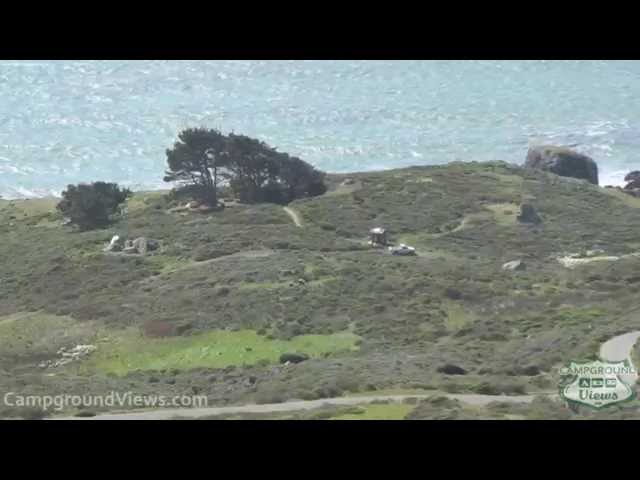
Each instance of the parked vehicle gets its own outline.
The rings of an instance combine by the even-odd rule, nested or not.
[[[415,256],[416,252],[415,248],[404,244],[399,244],[398,246],[390,247],[389,246],[389,251],[390,251],[392,255],[411,256]]]

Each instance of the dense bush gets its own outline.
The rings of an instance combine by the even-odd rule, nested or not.
[[[127,189],[120,189],[116,183],[95,182],[90,184],[69,185],[62,195],[62,200],[58,203],[57,208],[61,213],[69,219],[72,224],[76,225],[82,230],[86,230],[107,225],[120,206],[131,195],[131,191]]]
[[[242,201],[247,203],[266,202],[282,204],[288,203],[296,199],[320,195],[326,192],[327,188],[324,182],[324,173],[317,170],[312,166],[300,159],[278,151],[261,141],[242,135],[229,134],[228,139],[228,151],[226,167],[228,171],[229,185],[237,197]]]

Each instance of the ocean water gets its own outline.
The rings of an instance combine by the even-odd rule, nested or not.
[[[440,164],[456,160],[470,161],[501,160],[522,164],[529,144],[544,143],[571,145],[596,159],[601,169],[601,184],[620,184],[625,174],[640,167],[640,61],[342,61],[0,61],[0,195],[6,198],[34,197],[59,193],[67,184],[96,180],[115,181],[135,189],[167,188],[162,182],[166,151],[182,128],[202,125],[254,136],[330,172],[364,171],[414,165]]]

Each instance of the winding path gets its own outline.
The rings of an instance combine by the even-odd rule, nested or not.
[[[239,405],[220,407],[169,409],[160,409],[145,411],[101,414],[84,420],[165,420],[177,418],[187,418],[194,419],[229,414],[256,413],[271,413],[309,410],[324,406],[344,406],[368,404],[376,402],[400,402],[411,399],[421,399],[436,396],[443,396],[475,406],[485,406],[492,402],[529,403],[538,396],[546,396],[550,398],[558,398],[558,393],[542,392],[536,394],[511,396],[501,395],[453,394],[434,392],[433,393],[394,395],[381,395],[342,397],[305,401],[294,401],[272,404],[265,404]],[[631,353],[635,343],[640,337],[640,331],[634,331],[614,337],[601,345],[599,354],[602,360],[612,362],[622,361],[626,359],[631,359]],[[76,417],[55,417],[51,420],[81,420]],[[637,374],[623,380],[632,384],[637,380]]]
[[[631,354],[634,346],[640,337],[640,331],[634,331],[614,337],[601,345],[599,355],[602,360],[609,362],[619,362],[627,360],[633,365]],[[638,379],[638,373],[626,375],[620,375],[621,380],[629,385],[635,384]]]
[[[283,209],[287,215],[291,218],[296,226],[297,227],[302,227],[302,223],[300,215],[295,211],[289,207],[283,207]]]

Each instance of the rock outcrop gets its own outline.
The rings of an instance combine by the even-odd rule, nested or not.
[[[98,348],[94,345],[77,345],[70,349],[62,348],[58,350],[57,355],[62,357],[56,360],[50,360],[39,363],[40,368],[57,368],[82,359],[94,352]]]
[[[140,237],[133,240],[125,239],[115,234],[112,238],[108,246],[107,246],[102,250],[106,252],[120,252],[126,254],[136,254],[145,255],[147,252],[157,250],[160,246],[159,241],[145,238],[146,237]]]
[[[598,167],[595,161],[587,156],[571,150],[567,148],[552,146],[537,146],[529,149],[524,167],[544,170],[564,177],[568,177],[586,180],[591,183],[597,185],[599,184],[598,171]]]

